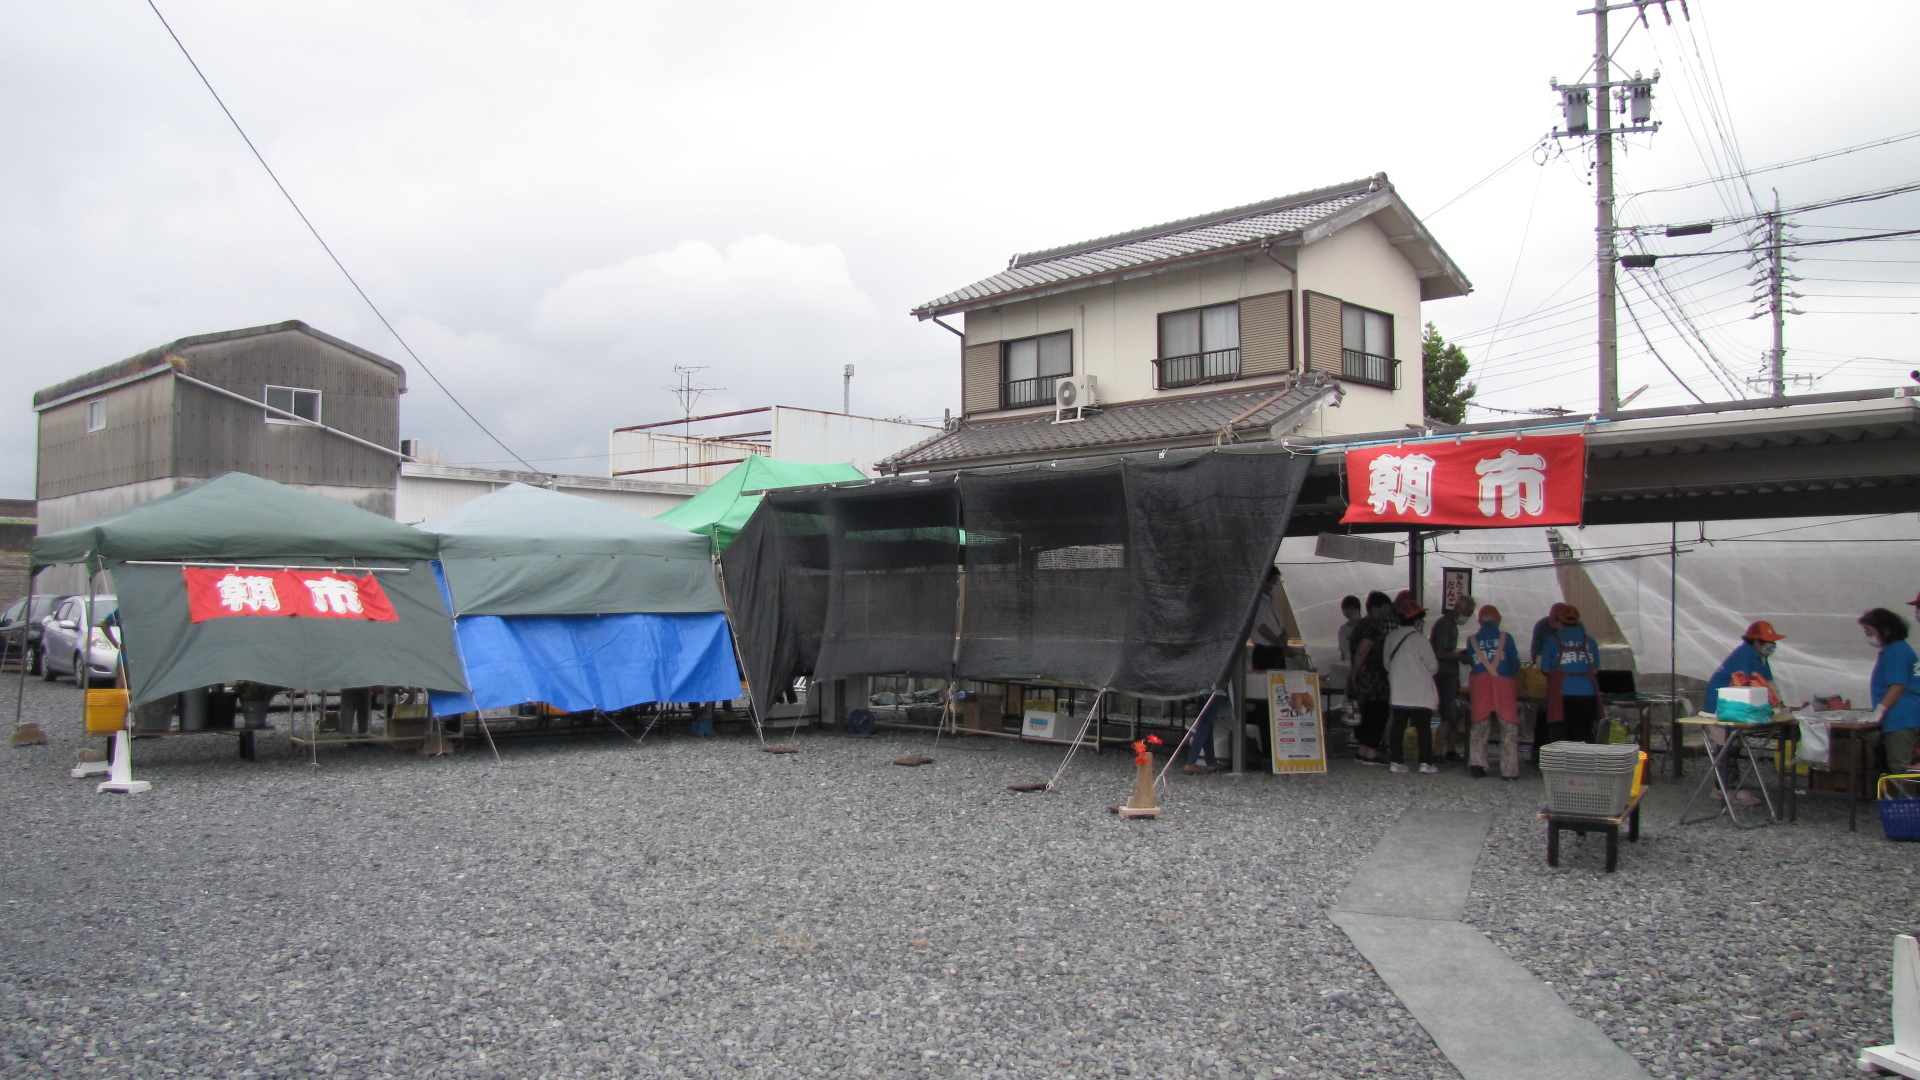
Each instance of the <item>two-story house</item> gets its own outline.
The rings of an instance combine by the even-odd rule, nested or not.
[[[1394,430],[1423,423],[1420,302],[1464,295],[1472,286],[1381,176],[1044,251],[1014,256],[1006,270],[914,309],[962,337],[962,413],[947,430],[880,463],[889,472],[936,470],[1184,446]],[[962,315],[961,328],[941,318]]]

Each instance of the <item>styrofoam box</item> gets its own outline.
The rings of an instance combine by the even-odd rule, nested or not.
[[[1727,687],[1721,689],[1718,694],[1719,700],[1757,706],[1770,705],[1769,690],[1764,687]]]

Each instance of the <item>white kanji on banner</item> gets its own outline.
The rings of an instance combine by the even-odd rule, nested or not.
[[[303,583],[310,593],[313,606],[316,611],[338,614],[360,614],[363,608],[359,594],[358,583],[350,579],[329,576],[306,579]]]
[[[1375,514],[1384,514],[1390,505],[1396,512],[1426,516],[1432,513],[1432,485],[1435,460],[1424,454],[1402,456],[1383,454],[1370,461],[1368,482],[1369,504]]]
[[[1493,517],[1497,513],[1509,519],[1515,519],[1523,515],[1539,517],[1545,508],[1546,458],[1537,454],[1521,454],[1512,449],[1505,449],[1496,457],[1479,460],[1475,468],[1480,477],[1478,487],[1478,506],[1482,516]]]
[[[228,574],[217,581],[220,604],[235,612],[244,609],[255,612],[281,610],[273,577],[267,576]]]

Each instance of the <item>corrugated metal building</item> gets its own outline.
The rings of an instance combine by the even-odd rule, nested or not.
[[[183,338],[36,392],[33,402],[38,419],[37,526],[43,534],[79,524],[226,472],[241,471],[310,490],[392,517],[399,465],[398,396],[405,391],[405,371],[399,364],[293,320],[278,324]]]

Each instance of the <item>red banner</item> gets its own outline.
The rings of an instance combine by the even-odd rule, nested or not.
[[[1345,455],[1348,506],[1342,522],[1490,528],[1576,524],[1581,521],[1585,473],[1584,435],[1560,435],[1451,441],[1432,441],[1350,450]]]
[[[374,573],[358,576],[347,573],[243,567],[227,569],[187,568],[183,569],[192,623],[237,616],[293,616],[397,622],[398,616]]]

